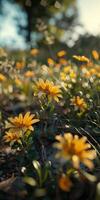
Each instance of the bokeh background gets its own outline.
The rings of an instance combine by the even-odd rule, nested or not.
[[[60,49],[70,50],[71,54],[76,52],[82,54],[84,53],[85,55],[90,54],[90,51],[94,49],[99,50],[100,48],[100,0],[0,0],[0,47],[8,48],[10,50],[27,50],[27,49],[37,47],[41,49],[42,48],[45,53],[50,52],[48,53],[53,54],[53,51],[56,51]]]

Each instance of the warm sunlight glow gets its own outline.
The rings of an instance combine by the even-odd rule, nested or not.
[[[79,22],[83,25],[87,32],[88,32],[95,35],[100,34],[100,0],[77,0],[77,3],[79,15]]]

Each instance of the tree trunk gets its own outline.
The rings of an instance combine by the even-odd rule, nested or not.
[[[30,44],[31,44],[31,38],[32,24],[32,7],[30,6],[25,6],[25,10],[27,15],[27,29],[26,42]]]

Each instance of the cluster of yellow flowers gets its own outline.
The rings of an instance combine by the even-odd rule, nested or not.
[[[29,52],[29,57],[23,58],[12,62],[7,60],[5,55],[5,61],[3,60],[0,64],[2,73],[0,73],[0,96],[2,100],[2,105],[9,105],[10,100],[13,105],[16,101],[21,103],[25,106],[25,110],[30,110],[31,107],[36,109],[40,119],[48,119],[52,116],[56,118],[61,120],[66,118],[66,113],[68,113],[68,117],[74,115],[74,114],[79,117],[84,113],[83,117],[89,110],[91,105],[89,105],[89,98],[93,99],[93,92],[91,88],[91,84],[98,91],[100,88],[100,79],[99,81],[100,73],[100,57],[99,53],[94,49],[91,54],[91,58],[87,58],[86,56],[76,55],[72,55],[72,61],[66,56],[68,56],[65,50],[62,50],[56,53],[55,59],[48,57],[46,63],[40,63],[37,59],[37,57],[40,53],[38,49],[34,48]],[[94,166],[93,160],[96,158],[96,151],[92,149],[92,147],[88,141],[86,137],[79,137],[78,135],[70,133],[64,133],[64,135],[58,135],[55,137],[56,141],[54,145],[57,151],[55,158],[59,160],[62,168],[62,174],[59,175],[58,180],[58,184],[60,188],[64,191],[69,192],[73,184],[73,183],[69,174],[63,170],[63,163],[67,170],[67,165],[75,171],[81,171],[81,165],[87,166],[91,171]],[[34,124],[40,121],[35,116],[35,114],[31,114],[29,111],[24,114],[21,113],[16,116],[8,118],[8,119],[5,123],[5,133],[3,138],[6,143],[23,145],[22,148],[27,140],[27,139],[34,130]],[[3,50],[1,53],[4,54]]]
[[[36,82],[36,90],[35,95],[38,95],[40,97],[44,95],[49,99],[47,100],[56,100],[54,101],[59,102],[59,98],[62,98],[62,94],[60,93],[62,93],[60,87],[61,86],[55,85],[54,84],[54,83],[47,80],[45,81],[42,79],[38,79],[40,80]]]
[[[73,68],[71,67],[73,66],[66,66],[66,68],[65,66],[60,74],[60,77],[62,81],[67,81],[68,82],[73,81],[71,82],[76,82],[77,73],[75,69]]]
[[[89,88],[90,81],[95,87],[99,89],[100,68],[99,61],[100,57],[98,52],[95,50],[92,51],[91,59],[87,58],[86,56],[74,55],[72,61],[67,58],[68,57],[66,51],[62,50],[56,53],[55,59],[49,58],[47,60],[47,64],[42,64],[38,62],[36,58],[40,53],[38,49],[32,49],[29,54],[30,60],[25,57],[19,60],[15,61],[2,61],[1,64],[2,73],[0,73],[0,93],[3,99],[6,96],[11,99],[17,98],[19,102],[20,101],[24,101],[29,104],[32,102],[37,101],[36,103],[42,102],[42,105],[46,99],[46,101],[54,103],[55,107],[57,104],[66,106],[66,105],[70,106],[71,113],[72,111],[73,113],[72,106],[73,104],[74,108],[74,112],[75,111],[82,113],[88,112],[88,108],[89,108],[87,96],[90,96],[92,99],[91,92]],[[84,95],[79,96],[77,92],[80,92]],[[73,62],[78,60],[77,64]],[[66,101],[67,98],[68,104]],[[87,89],[88,86],[88,91]]]
[[[20,139],[24,137],[25,133],[26,135],[28,130],[30,131],[34,131],[34,129],[32,125],[40,121],[39,120],[39,119],[34,118],[35,116],[34,114],[30,114],[30,112],[27,112],[24,116],[21,114],[19,114],[19,115],[12,118],[12,117],[7,120],[9,121],[6,121],[5,128],[8,129],[9,129],[4,136],[4,140],[7,142],[16,142],[20,141]]]

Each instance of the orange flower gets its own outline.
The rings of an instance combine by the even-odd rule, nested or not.
[[[9,119],[9,123],[7,120],[6,124],[6,128],[9,128],[12,133],[15,129],[17,132],[21,130],[21,131],[26,132],[28,130],[33,131],[34,129],[32,125],[35,123],[36,123],[40,120],[38,119],[33,118],[36,116],[34,114],[30,114],[30,112],[27,112],[24,116],[21,114],[20,114],[17,116],[13,118],[9,118],[8,121]]]
[[[89,70],[90,75],[93,76],[91,75],[96,75],[97,72],[95,68],[93,68]]]
[[[0,72],[0,80],[1,82],[6,80],[6,77],[2,74]]]
[[[59,58],[59,63],[62,65],[67,65],[67,60],[63,58],[61,58],[60,60]]]
[[[58,52],[57,55],[58,57],[62,57],[66,55],[66,51],[62,50]]]
[[[30,78],[34,76],[34,72],[32,71],[29,71],[25,72],[24,76],[25,74],[25,77]]]
[[[25,62],[23,61],[19,61],[21,62],[16,62],[16,67],[17,69],[21,69],[24,68],[25,64]]]
[[[79,61],[83,62],[87,62],[88,63],[90,61],[87,57],[83,56],[79,56],[75,55],[72,57]]]
[[[55,137],[58,142],[55,143],[54,146],[55,147],[59,150],[58,151],[56,155],[56,158],[58,158],[62,159],[66,161],[68,160],[72,162],[73,167],[78,169],[80,167],[80,163],[82,163],[88,167],[88,168],[92,169],[94,166],[92,160],[96,157],[96,153],[95,150],[91,150],[91,146],[88,142],[87,144],[87,138],[83,136],[80,139],[78,135],[74,135],[74,136],[70,133],[65,133],[64,136],[58,135]]]
[[[39,54],[39,50],[35,48],[33,48],[32,50],[31,48],[30,54],[33,56],[37,56]]]
[[[99,60],[99,53],[95,50],[93,50],[92,53],[92,55],[95,60]]]
[[[61,98],[62,97],[61,92],[60,86],[54,85],[54,83],[47,80],[45,82],[43,79],[39,79],[39,80],[36,84],[36,88],[37,92],[34,94],[37,95],[36,93],[38,93],[39,97],[41,93],[42,96],[43,94],[47,95],[48,99],[51,100],[56,100],[54,101],[59,102],[59,98]]]
[[[61,64],[59,63],[55,63],[55,67],[58,68],[62,67],[61,66]]]
[[[72,183],[69,177],[64,174],[61,174],[63,175],[59,178],[59,182],[58,183],[60,188],[64,191],[69,192],[72,186]]]

